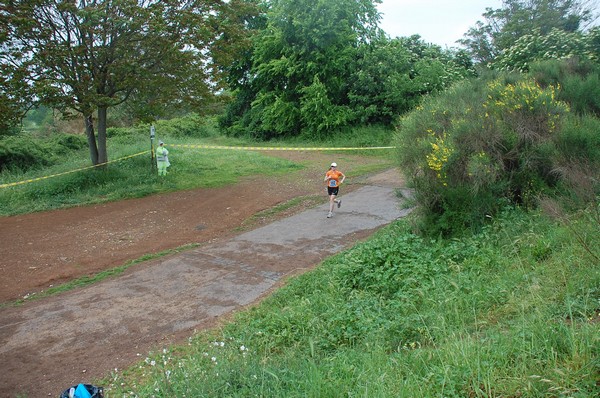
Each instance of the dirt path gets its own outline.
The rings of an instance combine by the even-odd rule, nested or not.
[[[234,186],[212,189],[203,189],[107,204],[0,219],[0,256],[3,260],[0,270],[2,276],[0,300],[5,302],[44,290],[49,286],[120,265],[149,253],[154,253],[192,243],[200,243],[207,247],[241,234],[239,228],[251,215],[298,196],[322,195],[321,175],[330,158],[328,154],[290,152],[274,154],[310,165],[292,179],[279,177],[256,177],[245,179]],[[190,334],[189,324],[162,334],[136,329],[134,313],[146,314],[144,300],[131,300],[133,293],[128,297],[132,318],[131,325],[120,324],[129,339],[104,354],[98,348],[94,353],[95,362],[85,369],[75,363],[57,373],[57,361],[66,359],[56,346],[69,346],[67,333],[55,335],[51,329],[37,346],[24,345],[20,354],[1,366],[0,397],[13,397],[18,392],[29,392],[31,396],[41,396],[30,389],[32,380],[44,386],[44,397],[56,392],[75,374],[86,378],[101,375],[115,367],[122,368],[136,361],[139,353],[156,345],[176,341]],[[24,322],[25,314],[41,320],[50,311],[55,311],[58,302],[61,316],[68,318],[70,309],[60,305],[63,296],[78,296],[76,291],[20,306],[0,309],[0,343],[5,347],[28,341],[29,333],[38,333],[44,325],[32,327],[31,331],[21,330],[21,337],[8,332]],[[335,157],[349,177],[352,169],[378,160],[348,155]],[[402,184],[396,170],[375,176],[371,183],[383,182],[398,186]],[[306,269],[320,260],[318,251],[315,255],[296,259],[298,269]],[[214,321],[214,317],[201,318],[196,314],[191,318],[198,321],[194,327],[208,327]],[[96,339],[103,342],[107,337],[107,327],[98,327]],[[301,205],[277,215],[277,219],[303,210],[305,205]],[[264,260],[264,254],[246,251],[243,259],[251,262],[251,256]],[[120,279],[125,280],[147,263],[130,268]],[[346,193],[362,187],[359,181],[344,187]],[[245,300],[226,306],[220,314],[229,312]],[[95,302],[97,297],[111,293],[106,289],[91,298],[89,302]],[[367,227],[364,233],[355,235],[358,240],[372,231]],[[277,266],[271,263],[257,273],[268,272],[267,268]],[[163,260],[151,263],[160,269]],[[260,219],[251,226],[256,229],[261,223]],[[266,218],[262,223],[274,221]],[[194,258],[202,256],[195,252]]]
[[[0,304],[34,294],[73,279],[125,264],[129,260],[192,243],[210,242],[214,239],[230,236],[250,217],[261,211],[300,196],[323,195],[321,178],[332,155],[317,152],[267,152],[268,156],[276,156],[305,164],[306,168],[291,177],[247,177],[238,184],[214,189],[199,189],[99,205],[10,217],[0,217]],[[344,154],[335,157],[347,175],[352,176],[352,170],[364,165],[381,163],[375,159]],[[278,216],[284,216],[302,209],[301,205]],[[353,184],[348,184],[344,189],[353,189]]]

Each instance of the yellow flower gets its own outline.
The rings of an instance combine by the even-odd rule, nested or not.
[[[442,180],[443,185],[447,185],[445,180],[447,176],[443,169],[445,165],[448,161],[453,152],[453,150],[445,141],[447,134],[443,133],[441,137],[436,137],[434,142],[429,142],[432,149],[432,152],[426,156],[427,163],[429,168],[435,172],[438,179]]]

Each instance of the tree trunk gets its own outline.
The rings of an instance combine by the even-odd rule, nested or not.
[[[98,165],[98,149],[96,143],[96,139],[94,129],[93,121],[93,117],[90,113],[89,115],[84,115],[85,129],[89,148],[92,165]]]
[[[107,152],[107,137],[106,133],[107,121],[107,107],[99,107],[98,110],[98,157],[99,163],[105,163],[108,161]]]

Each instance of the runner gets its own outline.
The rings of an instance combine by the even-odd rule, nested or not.
[[[330,218],[333,216],[334,206],[336,203],[338,208],[341,206],[341,199],[335,199],[339,193],[339,187],[344,181],[346,177],[341,171],[337,170],[337,165],[334,161],[331,165],[329,169],[326,173],[324,181],[327,183],[327,189],[330,201],[329,212],[326,218]]]

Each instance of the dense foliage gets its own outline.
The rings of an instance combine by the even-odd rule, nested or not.
[[[476,26],[471,28],[459,42],[465,47],[476,62],[485,65],[493,64],[497,57],[512,46],[522,37],[536,32],[540,36],[545,36],[556,30],[567,33],[580,32],[586,27],[586,23],[594,20],[592,4],[585,0],[504,0],[501,8],[497,9],[488,8],[483,15],[486,20],[477,22]]]
[[[467,228],[480,228],[486,217],[495,216],[506,204],[517,204],[534,208],[541,194],[551,195],[588,180],[589,191],[585,196],[594,199],[600,192],[598,182],[600,166],[600,120],[589,114],[597,110],[597,101],[586,102],[587,81],[598,81],[600,70],[597,65],[579,66],[572,61],[564,63],[548,63],[536,65],[534,75],[494,74],[458,85],[440,96],[426,100],[421,108],[403,119],[399,127],[398,143],[401,164],[410,177],[423,211],[426,229],[446,233],[460,232]]]
[[[266,27],[258,32],[254,39],[253,50],[242,65],[246,72],[237,70],[238,81],[232,82],[234,99],[221,123],[229,134],[251,136],[263,139],[299,136],[306,138],[321,139],[350,126],[378,123],[389,125],[397,116],[413,108],[424,94],[435,92],[472,73],[469,59],[461,52],[445,51],[438,47],[424,43],[417,37],[389,40],[377,28],[378,18],[374,1],[334,0],[327,1],[307,0],[299,1],[281,0],[271,2],[266,15]]]
[[[531,32],[520,37],[508,48],[495,58],[491,65],[497,69],[528,71],[531,64],[537,61],[555,59],[565,59],[576,58],[598,62],[600,59],[600,28],[595,28],[586,33],[574,32],[568,32],[558,29],[554,29],[544,35],[540,29],[535,29]]]
[[[104,163],[108,160],[106,148],[107,109],[129,101],[140,115],[149,118],[156,117],[167,108],[206,102],[221,84],[219,62],[228,62],[242,46],[245,15],[250,13],[246,1],[218,2],[208,0],[186,1],[120,0],[114,1],[12,1],[2,8],[0,40],[0,111],[1,126],[13,123],[17,111],[25,112],[33,103],[40,102],[59,110],[69,118],[76,112],[84,119],[92,164]]]
[[[48,167],[57,164],[64,163],[65,157],[70,156],[76,151],[86,147],[85,137],[68,134],[57,134],[50,138],[36,138],[29,135],[17,135],[4,138],[0,142],[0,172],[9,171],[26,171],[32,169],[39,169],[43,167]]]

